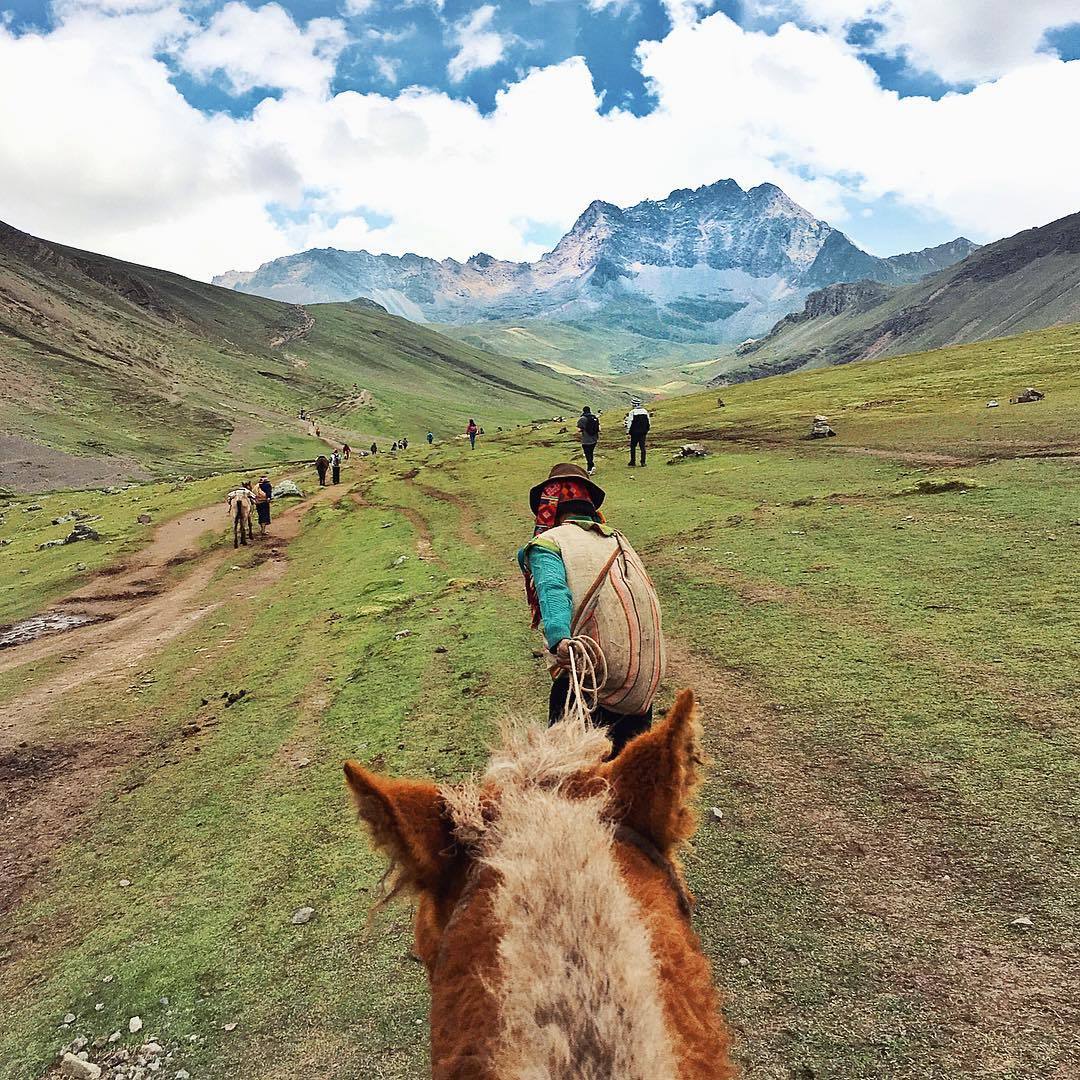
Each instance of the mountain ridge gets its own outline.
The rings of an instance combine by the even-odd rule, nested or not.
[[[312,249],[266,262],[253,271],[230,271],[213,278],[215,285],[296,303],[348,300],[362,295],[413,321],[458,325],[539,318],[574,323],[590,329],[618,329],[661,342],[734,344],[767,331],[779,317],[797,309],[811,290],[834,282],[868,277],[888,283],[909,282],[952,263],[977,247],[963,237],[935,247],[881,259],[860,249],[846,235],[804,209],[773,183],[763,183],[746,190],[731,178],[696,188],[679,188],[661,200],[645,200],[624,208],[598,198],[590,202],[555,246],[532,262],[505,261],[480,251],[463,262],[450,258],[439,260],[416,254],[384,255],[332,248]]]

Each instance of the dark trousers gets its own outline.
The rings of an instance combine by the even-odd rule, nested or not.
[[[636,456],[636,450],[640,448],[641,465],[645,467],[646,461],[646,433],[630,433],[630,465],[635,464]]]
[[[617,714],[599,705],[592,714],[592,723],[596,726],[604,727],[608,736],[612,743],[612,750],[608,760],[618,755],[630,740],[648,730],[652,723],[652,707],[644,714],[629,715]],[[570,685],[569,675],[563,675],[553,680],[549,703],[549,727],[562,720]]]
[[[332,472],[332,483],[337,484],[340,480],[340,467],[333,467]]]
[[[582,444],[582,449],[585,457],[587,468],[591,470],[594,466],[594,455],[596,447],[596,444]]]

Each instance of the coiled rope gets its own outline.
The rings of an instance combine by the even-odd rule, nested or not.
[[[606,657],[596,641],[586,636],[568,638],[569,686],[563,710],[563,719],[577,718],[584,726],[591,722],[592,714],[598,704],[599,694],[608,677],[608,667]]]

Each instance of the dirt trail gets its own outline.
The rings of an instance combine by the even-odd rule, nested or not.
[[[916,777],[898,776],[896,799],[907,813],[892,813],[886,823],[861,812],[852,796],[859,783],[848,758],[821,760],[791,726],[781,708],[761,700],[735,673],[725,671],[681,642],[669,640],[669,684],[693,687],[701,699],[713,782],[739,791],[736,829],[752,828],[754,820],[764,818],[785,870],[822,893],[836,913],[837,936],[863,951],[882,980],[881,993],[894,993],[900,988],[933,1013],[935,1024],[950,1032],[950,1041],[934,1050],[937,1067],[971,1070],[972,1075],[996,1075],[995,1066],[1063,1049],[1080,1023],[1080,996],[1075,991],[1076,961],[1066,954],[1040,950],[1033,940],[1019,943],[987,932],[982,902],[973,902],[966,877],[966,853],[949,849],[935,824],[940,817],[963,811],[935,802]],[[766,981],[741,993],[745,997],[760,993],[760,1002],[743,1001],[743,1012],[760,1010],[776,1019],[777,998]]]
[[[402,476],[406,483],[413,487],[426,497],[453,506],[458,512],[458,531],[460,538],[464,543],[477,549],[485,554],[491,554],[495,549],[491,542],[478,531],[479,514],[472,503],[457,494],[421,483],[416,480],[419,470],[412,470]]]
[[[92,680],[115,682],[137,678],[139,663],[219,606],[219,601],[201,600],[203,591],[222,564],[247,552],[226,546],[226,516],[215,507],[194,511],[160,527],[150,545],[117,571],[102,575],[67,599],[72,606],[113,605],[113,621],[7,649],[3,657],[10,667],[59,654],[71,659],[55,673],[5,705],[0,735],[0,914],[10,910],[39,877],[55,850],[78,829],[83,816],[108,789],[118,769],[146,752],[151,742],[144,718],[93,727],[81,732],[74,716],[58,737],[52,707],[68,692]],[[299,534],[302,515],[313,506],[344,497],[348,484],[325,487],[275,513],[269,534],[253,542],[259,565],[244,580],[244,596],[253,596],[282,576],[287,566],[287,544]],[[191,571],[178,580],[165,581],[160,575],[179,561],[193,563]],[[201,554],[192,549],[207,532],[219,532],[221,544]]]
[[[203,536],[213,531],[224,537],[227,515],[215,506],[190,512],[158,528],[150,545],[119,569],[96,576],[95,580],[58,603],[66,610],[107,616],[108,620],[9,648],[0,653],[0,672],[62,655],[66,664],[54,674],[5,704],[0,729],[0,749],[22,740],[32,739],[47,715],[49,702],[90,680],[121,677],[142,659],[181,633],[218,606],[197,601],[216,571],[231,556],[243,558],[243,547],[236,552],[223,544],[200,555],[196,547]],[[278,575],[274,564],[283,559],[284,545],[298,534],[302,514],[313,505],[344,495],[346,486],[319,488],[314,495],[277,513],[265,539],[256,536],[254,549],[266,559],[248,587],[258,590]],[[191,562],[192,570],[177,581],[166,578],[169,568]]]

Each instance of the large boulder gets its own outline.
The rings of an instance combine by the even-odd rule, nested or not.
[[[807,437],[811,439],[815,439],[833,437],[837,434],[830,425],[827,417],[823,416],[815,416],[811,431]]]
[[[303,498],[303,492],[294,481],[287,479],[281,481],[273,487],[273,496],[275,499],[282,498]]]
[[[1033,387],[1028,387],[1014,399],[1012,403],[1032,403],[1041,401],[1045,398],[1045,394]]]

